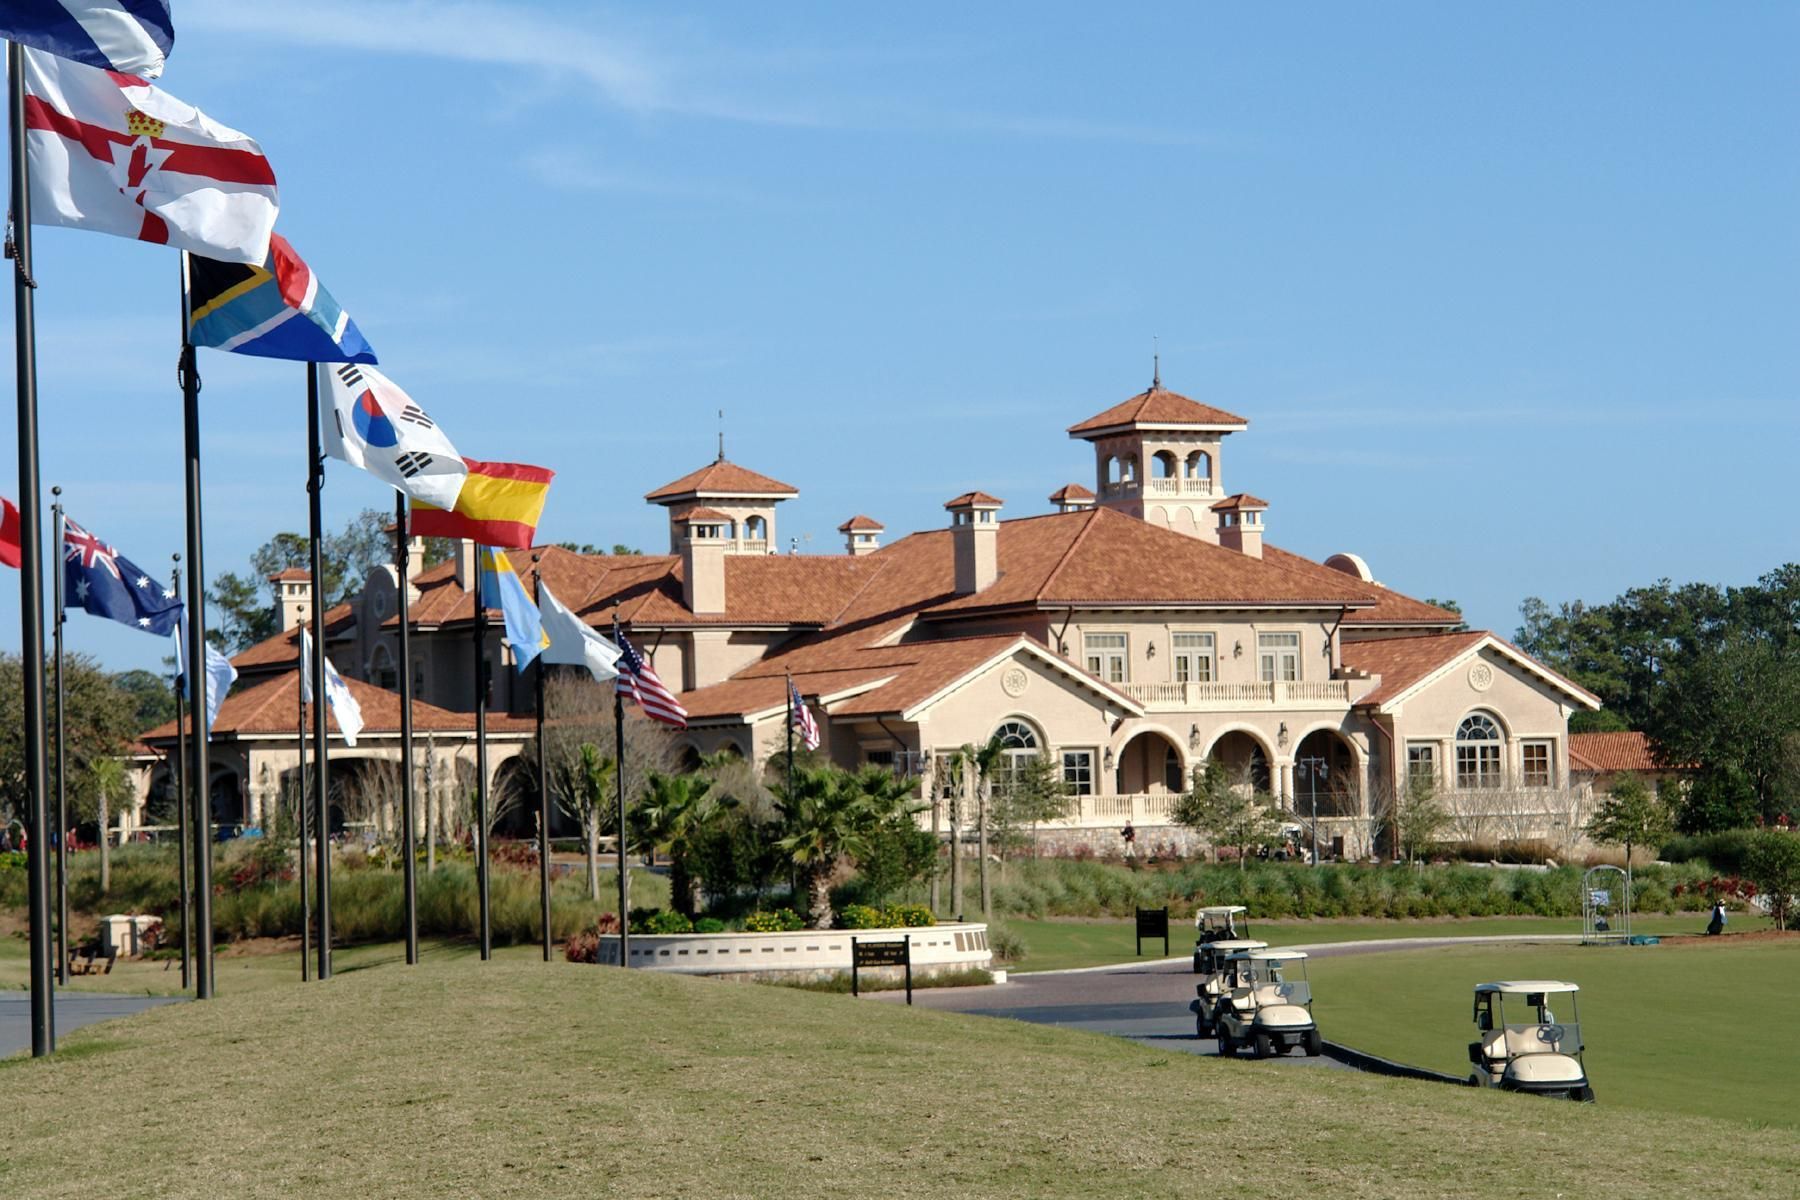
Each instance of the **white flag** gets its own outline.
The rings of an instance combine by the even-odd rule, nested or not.
[[[549,646],[542,651],[542,659],[548,663],[587,666],[596,681],[602,682],[616,678],[618,674],[616,665],[622,652],[602,635],[587,625],[557,599],[540,578],[538,585],[542,628],[550,640]]]
[[[405,392],[372,366],[346,363],[328,370],[331,410],[323,416],[323,443],[327,454],[373,474],[413,498],[447,511],[453,509],[469,468],[441,429]]]
[[[347,746],[355,748],[357,736],[365,726],[359,704],[330,659],[326,656],[324,664],[327,703]],[[312,673],[312,644],[309,632],[303,627],[301,633],[301,698],[304,703],[313,703]]]
[[[239,676],[239,672],[225,655],[209,644],[205,647],[206,667],[206,683],[207,730],[212,730],[228,692]],[[172,632],[178,677],[185,679],[185,660],[187,628],[184,616]]]
[[[275,177],[257,142],[132,75],[114,74],[26,47],[23,51],[32,220],[37,224],[87,229],[187,250],[218,260],[261,265],[267,257],[279,206]]]

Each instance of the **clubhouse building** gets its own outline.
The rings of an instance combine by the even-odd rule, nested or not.
[[[920,781],[922,797],[939,802],[954,784],[945,759],[998,733],[1011,756],[1050,756],[1074,796],[1052,838],[1109,850],[1125,820],[1154,832],[1195,768],[1216,757],[1241,784],[1270,795],[1301,824],[1317,813],[1323,847],[1349,857],[1371,854],[1384,810],[1414,777],[1428,777],[1463,828],[1576,841],[1592,789],[1572,775],[1568,718],[1598,699],[1494,634],[1462,628],[1461,616],[1383,587],[1365,560],[1347,551],[1315,563],[1269,542],[1273,504],[1226,485],[1226,441],[1249,421],[1156,384],[1067,430],[1094,451],[1091,484],[1045,479],[1047,502],[1020,504],[974,489],[946,500],[944,526],[892,538],[873,515],[846,513],[841,554],[779,554],[778,511],[799,489],[721,457],[646,494],[668,512],[667,554],[604,557],[545,548],[538,566],[555,594],[596,628],[620,621],[690,711],[687,741],[695,755],[728,749],[760,761],[784,748],[788,679],[814,708],[830,759],[846,767],[879,762]],[[356,750],[333,748],[332,761],[397,757],[397,587],[410,588],[415,693],[446,759],[440,779],[472,770],[473,548],[463,544],[453,558],[402,582],[391,565],[372,571],[360,593],[326,614],[329,654],[377,717]],[[295,765],[294,639],[308,597],[303,573],[272,579],[284,631],[234,659],[243,675],[216,728],[214,806],[219,819],[259,821]],[[534,689],[514,670],[496,613],[485,652],[494,665],[495,772],[506,771],[528,734]],[[153,754],[173,741],[172,725],[145,738]]]

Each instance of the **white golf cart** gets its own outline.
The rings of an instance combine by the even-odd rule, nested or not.
[[[1468,1085],[1567,1098],[1583,1102],[1593,1102],[1594,1092],[1586,1079],[1575,983],[1551,980],[1523,980],[1482,983],[1475,988],[1473,1015],[1479,1039],[1468,1046],[1473,1069]],[[1553,996],[1559,1005],[1566,1002],[1568,1021],[1559,1021],[1550,1006]]]
[[[1321,1054],[1322,1040],[1310,1010],[1311,998],[1303,951],[1260,949],[1234,954],[1225,960],[1225,974],[1213,1021],[1220,1055],[1233,1057],[1240,1048],[1250,1048],[1258,1059],[1299,1048],[1310,1058]]]
[[[1202,950],[1204,946],[1223,940],[1245,938],[1249,932],[1247,919],[1241,919],[1248,910],[1240,905],[1203,907],[1197,911],[1195,919],[1196,937],[1194,956],[1194,972],[1202,975]]]
[[[1197,999],[1189,1004],[1190,1010],[1196,1014],[1196,1036],[1203,1038],[1214,1035],[1213,1017],[1221,996],[1226,973],[1225,964],[1231,956],[1268,948],[1267,944],[1258,940],[1242,938],[1229,938],[1221,940],[1201,943],[1196,947],[1195,968],[1199,976],[1196,986]]]

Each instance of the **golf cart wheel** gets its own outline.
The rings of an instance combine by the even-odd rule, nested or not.
[[[1482,1078],[1478,1073],[1472,1072],[1466,1082],[1467,1086],[1474,1088],[1480,1088],[1484,1086]]]
[[[1258,1059],[1270,1058],[1274,1051],[1272,1041],[1269,1035],[1264,1033],[1255,1033],[1254,1038],[1254,1057]]]
[[[1568,1091],[1569,1100],[1581,1103],[1595,1103],[1595,1095],[1591,1086],[1585,1086]]]
[[[1219,1029],[1217,1036],[1217,1048],[1219,1056],[1228,1057],[1235,1057],[1237,1050],[1236,1043],[1225,1030]]]
[[[1307,1057],[1318,1057],[1322,1052],[1322,1037],[1316,1029],[1307,1032],[1304,1039],[1304,1052]]]

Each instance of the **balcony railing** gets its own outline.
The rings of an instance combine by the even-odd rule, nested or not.
[[[1303,708],[1348,706],[1350,699],[1350,681],[1345,680],[1309,681],[1205,682],[1133,683],[1118,685],[1124,692],[1151,709],[1177,711],[1205,711],[1241,708]]]
[[[1145,481],[1145,495],[1160,497],[1179,497],[1183,496],[1208,497],[1214,495],[1214,484],[1212,478],[1198,478],[1176,477],[1157,478],[1153,477]]]

